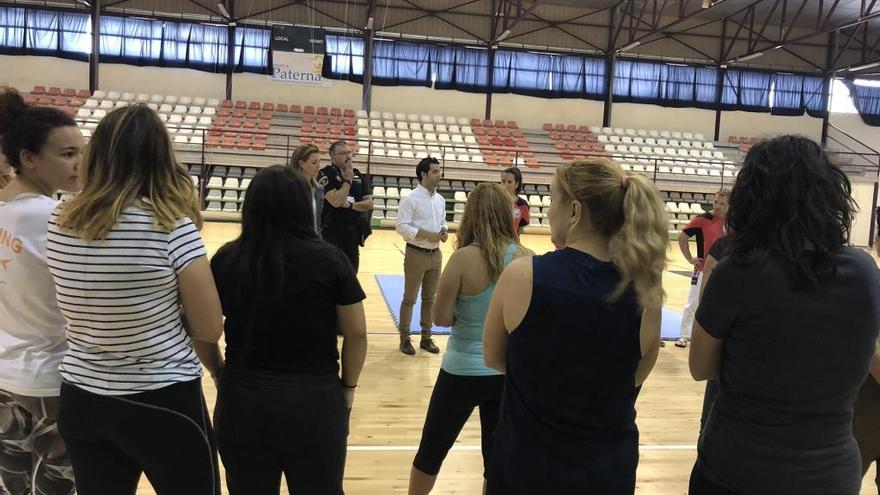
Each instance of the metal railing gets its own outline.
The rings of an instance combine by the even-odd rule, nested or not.
[[[880,152],[840,128],[829,122],[829,128],[827,137],[830,144],[826,145],[826,150],[837,164],[848,173],[876,177],[880,171]]]

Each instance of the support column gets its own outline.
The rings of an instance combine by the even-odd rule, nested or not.
[[[714,132],[714,141],[720,141],[720,130],[722,115],[721,104],[723,92],[723,85],[726,72],[726,68],[725,57],[727,18],[723,18],[718,61],[716,65],[716,74],[717,78],[714,102],[716,110]]]
[[[369,0],[367,7],[367,24],[364,31],[364,62],[362,92],[362,111],[371,112],[372,81],[373,71],[373,64],[374,26],[374,21],[376,5],[376,0]]]
[[[485,119],[490,120],[492,113],[492,101],[494,82],[495,52],[495,50],[491,45],[488,50],[487,63],[487,93],[486,98]]]
[[[827,100],[827,105],[822,119],[821,140],[820,144],[824,147],[827,143],[828,132],[830,112],[830,97],[833,75],[834,77],[834,55],[837,50],[838,32],[833,30],[828,36],[826,55],[825,71],[823,85],[823,92]]]
[[[93,0],[92,4],[91,21],[92,27],[91,52],[89,58],[89,90],[93,93],[98,90],[100,85],[99,76],[100,42],[101,4],[101,0]]]
[[[490,22],[488,39],[487,44],[488,51],[487,56],[487,88],[485,112],[485,119],[490,120],[492,111],[492,98],[494,82],[495,50],[494,44],[498,34],[498,11],[504,8],[504,0],[496,0],[492,0],[490,5],[491,11],[489,17]]]
[[[235,67],[235,46],[236,24],[230,19],[227,29],[227,51],[226,84],[225,94],[227,100],[231,100],[233,91],[233,75]],[[235,0],[227,0],[228,10],[231,18],[235,19]]]
[[[613,100],[613,85],[617,55],[616,50],[614,46],[616,37],[614,36],[616,15],[616,7],[609,10],[609,16],[608,39],[605,57],[605,80],[604,82],[605,90],[603,110],[603,127],[611,127]]]

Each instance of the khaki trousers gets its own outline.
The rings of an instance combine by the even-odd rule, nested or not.
[[[432,320],[431,311],[441,270],[442,260],[442,252],[438,249],[432,252],[425,252],[407,244],[404,263],[405,281],[404,293],[400,308],[400,320],[398,329],[402,338],[409,338],[413,307],[421,287],[421,301],[420,322],[422,338],[431,337]]]

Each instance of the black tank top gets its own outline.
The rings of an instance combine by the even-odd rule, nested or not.
[[[508,339],[506,380],[500,420],[495,433],[495,456],[514,493],[591,493],[614,494],[633,493],[638,455],[638,432],[635,422],[635,374],[641,356],[639,338],[641,311],[631,288],[615,303],[606,300],[620,282],[620,275],[613,263],[603,262],[581,251],[568,248],[533,258],[533,284],[531,302],[523,321]]]

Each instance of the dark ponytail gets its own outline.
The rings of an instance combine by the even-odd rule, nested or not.
[[[0,93],[0,147],[9,164],[17,173],[21,173],[21,151],[26,150],[36,154],[40,152],[45,144],[51,131],[56,128],[77,125],[73,119],[59,110],[53,108],[28,105],[17,91],[12,88],[1,88]]]

